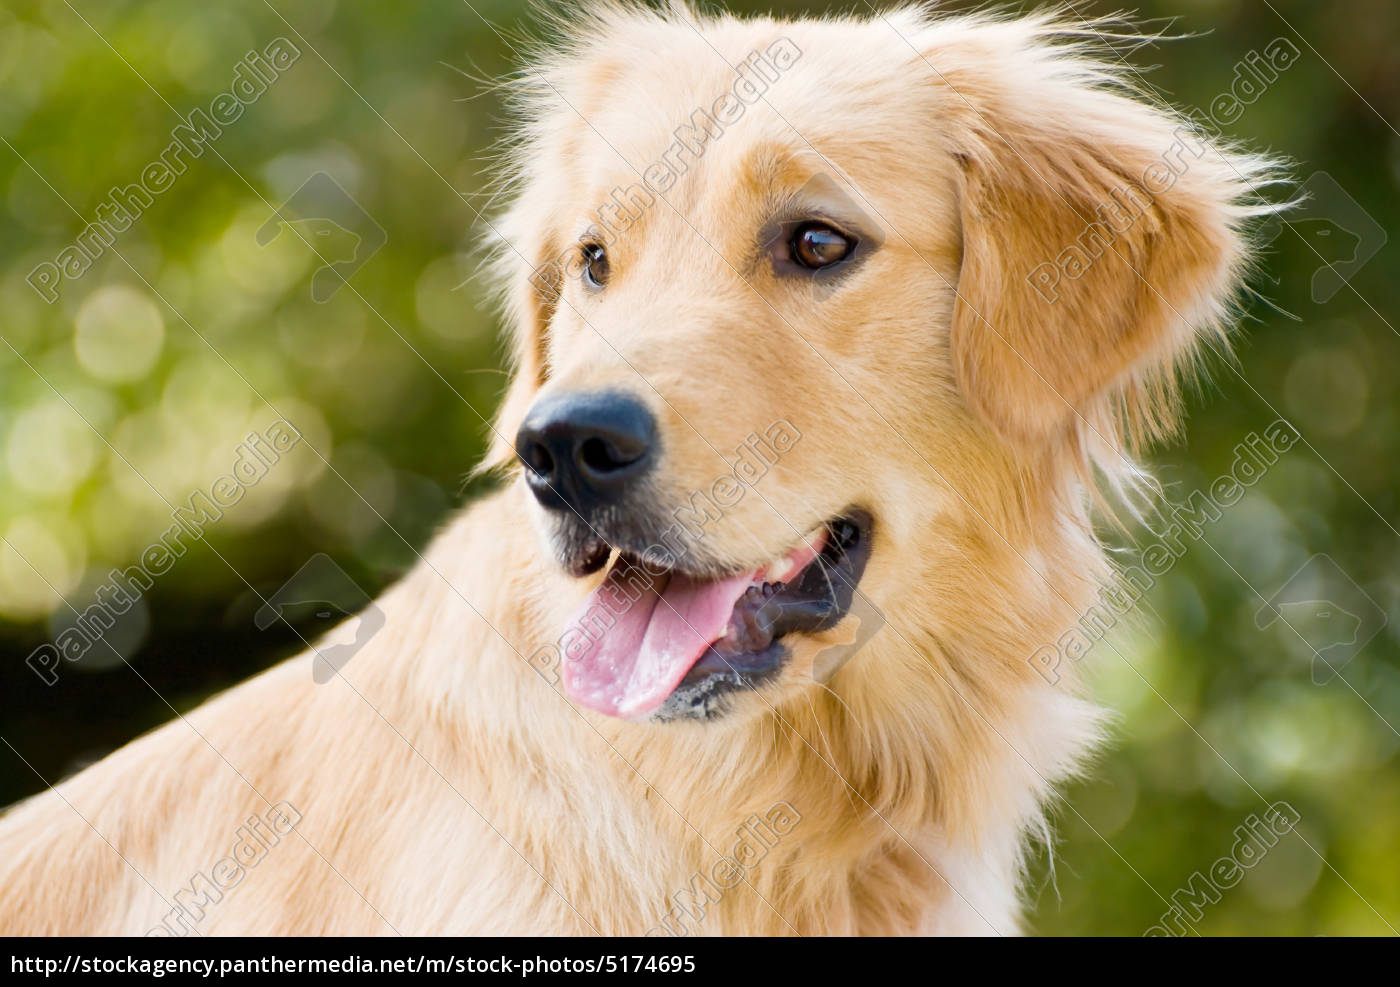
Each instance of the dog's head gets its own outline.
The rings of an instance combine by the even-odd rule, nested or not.
[[[588,19],[563,46],[521,73],[523,128],[511,159],[514,203],[495,225],[515,347],[515,375],[498,418],[494,462],[520,461],[519,484],[558,562],[577,579],[579,601],[561,640],[563,683],[575,702],[619,717],[663,719],[769,705],[777,693],[829,677],[884,612],[902,641],[1021,616],[978,612],[989,595],[970,590],[1016,557],[1045,581],[1043,553],[1085,535],[1083,479],[1093,463],[1124,476],[1127,439],[1161,433],[1173,420],[1174,374],[1203,332],[1216,332],[1242,266],[1242,194],[1260,168],[1253,159],[1221,152],[1182,120],[1125,95],[1114,71],[1048,20],[881,18],[794,23],[613,11]]]

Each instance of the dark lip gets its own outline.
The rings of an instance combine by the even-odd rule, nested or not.
[[[790,654],[789,650],[779,638],[760,651],[748,654],[742,661],[733,656],[720,660],[712,649],[701,658],[671,694],[651,716],[653,722],[663,723],[685,720],[707,720],[723,715],[731,704],[730,696],[743,690],[758,688],[778,677]]]
[[[751,605],[749,632],[745,637],[746,648],[708,648],[664,702],[648,718],[654,722],[711,719],[723,714],[732,704],[732,693],[761,686],[777,678],[791,654],[783,639],[791,633],[815,633],[832,627],[847,614],[871,553],[874,525],[870,511],[852,505],[826,522],[828,538],[822,553],[789,583],[763,587],[765,600]],[[664,565],[631,545],[651,545],[644,532],[627,531],[632,537],[612,541],[610,533],[594,531],[566,538],[559,551],[559,561],[573,576],[582,577],[602,569],[617,550],[617,565],[637,566],[656,578],[680,572],[699,579],[721,579],[752,570],[752,566],[691,566],[684,563]],[[633,527],[625,520],[619,519],[621,529]]]
[[[777,677],[791,654],[782,639],[792,633],[815,633],[833,626],[847,614],[871,552],[873,525],[869,512],[851,507],[827,523],[829,533],[828,544],[821,554],[789,584],[780,584],[753,610],[752,620],[759,642],[753,649],[720,651],[712,644],[652,716],[658,723],[689,718],[703,720],[720,715],[730,707],[729,696],[740,690],[758,687]]]

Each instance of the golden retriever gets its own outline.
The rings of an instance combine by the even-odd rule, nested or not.
[[[1251,190],[1267,167],[1132,94],[1123,63],[1078,19],[933,15],[921,9],[820,20],[748,19],[610,4],[590,6],[516,78],[508,208],[489,220],[515,358],[487,464],[507,481],[447,525],[415,570],[376,602],[386,625],[323,686],[309,652],[233,689],[7,813],[0,825],[0,929],[9,934],[1014,934],[1022,929],[1019,887],[1029,842],[1045,835],[1054,787],[1071,776],[1100,738],[1103,713],[1077,692],[1074,662],[1048,673],[1034,657],[1073,627],[1113,574],[1091,522],[1099,494],[1139,486],[1134,447],[1173,430],[1177,376],[1203,340],[1220,337],[1247,261]]]

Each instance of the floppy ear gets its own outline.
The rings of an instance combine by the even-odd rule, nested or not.
[[[1131,441],[1171,431],[1176,419],[1176,369],[1203,333],[1222,333],[1227,309],[1241,276],[1245,253],[1240,221],[1260,208],[1240,204],[1265,163],[1218,146],[1185,120],[1146,105],[1106,83],[1115,70],[1051,40],[1045,22],[982,24],[986,36],[961,50],[929,55],[933,66],[942,63],[957,119],[956,155],[963,172],[961,212],[963,254],[950,343],[958,382],[969,406],[1014,444],[1033,445],[1077,433],[1086,422],[1116,443],[1125,428]]]

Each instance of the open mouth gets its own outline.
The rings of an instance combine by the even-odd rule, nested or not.
[[[836,624],[847,612],[870,551],[870,516],[863,511],[853,510],[818,527],[792,550],[762,566],[719,577],[695,575],[678,569],[660,570],[619,549],[602,582],[571,616],[563,640],[563,684],[570,698],[587,708],[625,719],[704,717],[715,711],[722,694],[759,683],[780,671],[788,652],[781,639],[792,633],[821,631]]]

